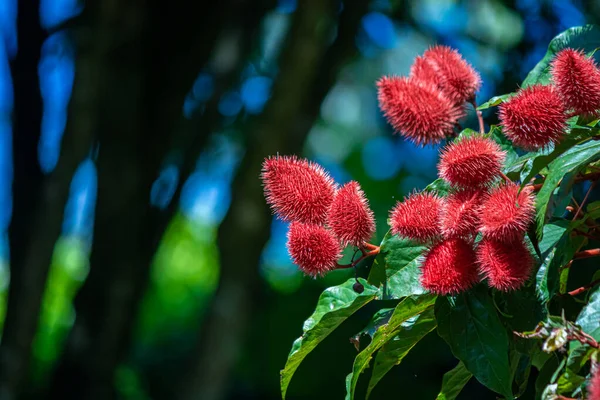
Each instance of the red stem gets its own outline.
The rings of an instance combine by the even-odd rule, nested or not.
[[[595,257],[600,256],[600,248],[595,248],[597,249],[590,249],[578,252],[574,255],[573,259],[582,259]]]
[[[595,181],[600,179],[600,171],[599,171],[581,175],[576,177],[575,180],[576,183],[589,180],[591,181]],[[532,189],[534,191],[539,191],[543,185],[543,183],[541,183],[537,184],[529,185]]]
[[[505,173],[500,172],[501,177],[508,183],[512,183],[512,181],[509,177],[504,174]]]
[[[596,279],[598,280],[593,281],[590,283],[572,291],[568,292],[569,295],[574,296],[578,295],[593,288],[595,286],[599,284],[600,284],[600,279]]]
[[[369,244],[369,247],[374,248],[370,251],[366,252],[363,251],[363,255],[356,260],[349,264],[337,264],[337,266],[333,269],[339,269],[352,268],[359,264],[361,261],[369,257],[378,255],[380,251],[380,247]]]
[[[475,100],[474,97],[471,101],[471,103],[473,106],[475,110],[479,123],[479,129],[481,134],[484,134],[485,132],[485,127],[483,117],[481,111],[477,110],[477,105]]]

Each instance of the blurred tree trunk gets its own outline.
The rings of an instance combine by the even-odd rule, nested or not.
[[[15,179],[13,191],[14,204],[13,217],[10,229],[11,265],[11,279],[9,290],[7,312],[0,349],[0,399],[16,399],[27,378],[31,347],[37,327],[41,301],[52,256],[55,242],[60,234],[64,207],[68,196],[70,180],[79,163],[87,156],[92,140],[94,128],[89,119],[91,110],[95,108],[95,98],[88,94],[94,87],[95,78],[89,63],[82,63],[76,75],[76,88],[72,97],[72,109],[76,110],[77,117],[69,120],[62,142],[62,151],[57,167],[49,176],[43,176],[37,158],[37,146],[40,134],[41,104],[37,70],[41,45],[45,36],[39,25],[38,2],[34,1],[26,7],[19,7],[19,49],[17,58],[12,66],[15,96],[14,145]],[[85,59],[90,55],[82,54]]]
[[[178,398],[185,399],[219,400],[226,397],[232,370],[237,360],[260,290],[259,263],[262,250],[269,236],[271,217],[264,200],[259,178],[262,163],[265,157],[274,154],[292,154],[301,152],[305,139],[317,116],[322,100],[335,80],[340,68],[354,53],[354,38],[361,15],[366,9],[368,1],[358,1],[348,4],[339,24],[340,34],[333,46],[329,47],[334,30],[338,1],[307,0],[299,3],[282,57],[278,79],[264,112],[252,126],[247,135],[246,152],[233,185],[231,207],[219,230],[218,242],[221,270],[218,290],[212,302],[192,356],[191,365],[178,390]]]
[[[162,2],[154,1],[148,4],[113,1],[102,2],[94,12],[100,20],[99,26],[110,26],[110,30],[99,28],[93,34],[108,43],[107,59],[102,67],[105,75],[99,95],[101,99],[99,174],[99,193],[90,274],[76,298],[77,319],[70,335],[52,387],[52,395],[75,398],[104,399],[114,397],[114,372],[129,346],[136,313],[146,285],[153,256],[167,224],[177,209],[177,195],[165,211],[150,205],[150,192],[171,144],[192,141],[191,151],[200,152],[211,130],[193,131],[196,121],[186,121],[182,114],[183,102],[202,66],[206,63],[223,24],[229,22],[249,30],[242,33],[248,34],[255,29],[265,7],[246,0],[232,0],[207,4],[192,2],[165,8]],[[188,151],[175,166],[187,168],[181,181],[174,183],[180,187],[197,155]],[[246,43],[248,38],[242,37],[241,44]]]

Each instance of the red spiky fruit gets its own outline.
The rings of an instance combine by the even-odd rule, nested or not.
[[[485,235],[483,236],[506,242],[511,242],[520,239],[532,221],[535,211],[535,199],[530,187],[526,186],[519,192],[520,186],[513,183],[509,183],[498,187],[489,193],[484,199],[481,206],[480,217],[480,232]]]
[[[475,98],[475,94],[481,86],[481,77],[473,67],[466,61],[462,57],[458,51],[447,46],[438,45],[432,47],[425,52],[422,57],[417,57],[411,69],[410,76],[416,79],[434,84],[455,104],[460,105]]]
[[[487,279],[490,286],[503,291],[515,290],[523,286],[530,276],[534,261],[530,252],[527,248],[522,239],[520,239],[510,242],[506,242],[484,237],[479,243],[477,249],[477,259],[480,271]]]
[[[263,163],[261,175],[264,187],[265,196],[273,211],[284,221],[296,221],[320,224],[325,222],[328,209],[332,203],[336,187],[334,182],[327,172],[318,164],[292,156],[276,156],[267,158]]]
[[[479,136],[473,136],[452,142],[442,150],[438,167],[439,176],[448,182],[452,185],[463,188],[476,188],[484,186],[493,180],[500,174],[505,155],[498,144],[491,139]]]
[[[360,246],[365,242],[369,240],[375,231],[375,224],[374,215],[369,206],[367,199],[358,182],[351,181],[340,188],[336,193],[333,201],[328,213],[327,221],[330,228],[342,243],[356,246]]]
[[[593,59],[588,57],[581,51],[568,48],[559,52],[554,59],[551,65],[552,80],[558,92],[568,109],[572,109],[576,114],[595,114],[600,107],[600,73]]]
[[[377,81],[379,105],[385,116],[394,129],[406,138],[419,145],[433,144],[439,142],[447,136],[453,134],[453,130],[459,119],[465,114],[461,107],[455,105],[438,90],[436,86],[430,83],[418,81],[404,77],[384,77]]]
[[[544,148],[552,143],[558,143],[565,133],[567,117],[565,107],[557,91],[550,86],[534,85],[519,91],[516,95],[500,105],[499,110],[499,116],[504,134],[512,141],[514,145],[530,151]]]
[[[287,247],[290,255],[294,263],[307,275],[314,277],[322,275],[335,268],[337,262],[341,257],[342,248],[332,232],[324,227],[319,225],[294,221],[290,225],[288,236]]]
[[[397,202],[396,206],[391,210],[390,216],[391,232],[395,234],[412,239],[421,243],[426,243],[439,237],[441,233],[439,225],[441,209],[443,205],[443,199],[431,193],[425,192],[412,194],[402,202]]]
[[[432,247],[426,254],[421,267],[422,272],[421,279],[421,283],[424,288],[431,292],[442,295],[455,294],[465,291],[474,285],[478,280],[478,273],[476,265],[476,255],[472,246],[463,239],[459,238],[451,238],[443,241]]]
[[[588,384],[587,389],[587,395],[588,393],[587,400],[600,400],[600,366],[596,366],[596,370],[592,372],[592,376]]]
[[[448,195],[441,212],[440,224],[442,233],[445,238],[459,237],[468,238],[475,236],[478,230],[479,220],[479,210],[484,192],[480,190],[467,189],[455,192]]]

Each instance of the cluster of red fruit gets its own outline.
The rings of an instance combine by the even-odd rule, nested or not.
[[[480,76],[461,56],[457,51],[445,46],[434,46],[415,59],[408,77],[384,77],[378,83],[378,94],[380,106],[386,118],[398,133],[419,145],[437,143],[445,138],[455,136],[455,128],[459,120],[465,116],[464,102],[474,103],[474,97],[481,84]],[[520,90],[500,106],[499,116],[504,134],[518,147],[528,150],[536,150],[560,141],[566,131],[567,119],[575,115],[596,115],[600,107],[600,72],[593,59],[586,56],[583,52],[568,48],[558,52],[550,67],[551,85],[536,84]]]
[[[428,246],[421,267],[421,283],[427,290],[440,294],[455,294],[466,290],[483,278],[493,287],[502,290],[515,290],[529,279],[534,260],[524,241],[525,231],[533,219],[535,208],[531,187],[522,187],[506,179],[499,179],[505,154],[494,141],[482,134],[457,139],[442,151],[438,168],[439,176],[449,183],[451,190],[445,198],[429,192],[416,193],[397,203],[390,215],[391,232]],[[315,277],[336,268],[344,246],[355,246],[365,254],[374,247],[367,242],[375,231],[374,218],[360,185],[353,181],[339,188],[319,165],[295,157],[277,156],[264,160],[262,176],[267,201],[282,220],[291,222],[288,234],[288,249],[293,260],[305,274]],[[455,50],[444,46],[434,46],[416,59],[408,77],[384,77],[378,83],[378,96],[381,109],[394,129],[408,139],[422,145],[440,142],[447,137],[455,137],[458,122],[465,114],[465,103],[475,104],[475,94],[481,84],[480,75]],[[557,54],[551,65],[552,85],[534,85],[519,91],[500,106],[499,115],[503,131],[516,146],[529,150],[544,148],[560,141],[565,133],[568,118],[575,115],[595,115],[600,107],[600,72],[592,59],[574,49],[565,49]]]
[[[566,132],[567,119],[575,115],[594,116],[600,108],[600,72],[593,59],[588,57],[583,52],[568,48],[558,52],[551,64],[551,84],[546,86],[538,84],[519,90],[517,94],[501,105],[499,114],[504,134],[517,146],[527,150],[536,150],[560,141]]]
[[[293,261],[305,274],[315,277],[338,267],[338,262],[342,255],[343,246],[351,245],[360,248],[364,247],[375,231],[374,215],[358,182],[351,181],[339,188],[325,170],[317,164],[292,156],[276,156],[265,159],[261,176],[267,201],[280,219],[291,223],[289,229],[287,246]]]
[[[518,289],[528,278],[534,261],[524,242],[524,234],[533,217],[534,211],[534,198],[528,186],[520,191],[517,184],[503,182],[493,187],[500,174],[504,155],[498,145],[490,139],[480,136],[473,136],[456,140],[443,150],[438,168],[440,176],[451,185],[452,189],[445,199],[429,192],[415,193],[396,205],[390,216],[391,232],[429,246],[421,266],[421,284],[429,291],[440,294],[452,294],[464,291],[479,281],[481,276],[487,278],[489,285],[501,290]],[[483,234],[482,239],[476,244],[477,234]]]

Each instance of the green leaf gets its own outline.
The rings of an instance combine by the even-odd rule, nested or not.
[[[402,324],[409,320],[433,307],[435,303],[436,296],[429,294],[407,297],[400,302],[396,307],[392,316],[387,324],[380,327],[375,334],[370,344],[361,352],[356,356],[351,374],[347,378],[347,391],[346,400],[353,400],[355,395],[356,385],[360,375],[368,366],[373,354],[378,350],[386,343],[396,336],[401,328]]]
[[[550,83],[550,64],[555,54],[564,49],[569,47],[582,50],[588,54],[600,46],[600,29],[594,25],[587,25],[579,27],[575,27],[568,29],[554,38],[550,43],[547,52],[543,58],[526,77],[522,84],[523,88],[537,83],[546,85]]]
[[[600,158],[600,141],[590,141],[576,145],[571,148],[556,159],[549,165],[549,172],[545,179],[544,183],[536,198],[537,220],[538,235],[541,236],[544,224],[548,215],[548,209],[550,200],[555,190],[565,175],[571,173],[576,173],[588,164]]]
[[[450,190],[450,185],[444,180],[440,178],[438,178],[426,187],[425,187],[423,191],[426,192],[433,192],[439,195],[440,196],[446,196]]]
[[[362,279],[358,279],[364,285],[364,290],[360,295],[352,289],[356,279],[352,278],[342,284],[326,289],[320,296],[314,313],[305,321],[302,336],[294,342],[285,366],[281,373],[280,381],[282,396],[285,400],[286,391],[293,375],[306,356],[324,339],[343,322],[355,312],[366,304],[375,299],[379,290]]]
[[[575,323],[580,326],[583,331],[598,341],[600,341],[600,287],[597,287],[591,295],[587,304],[582,309]],[[571,351],[583,345],[579,342],[576,341],[571,343]]]
[[[364,328],[351,338],[350,340],[355,346],[358,352],[360,350],[360,338],[363,336],[370,336],[371,339],[377,330],[383,325],[387,324],[393,313],[394,308],[385,308],[377,311],[373,316],[365,328]]]
[[[436,398],[436,400],[454,400],[460,393],[465,385],[466,385],[473,375],[468,371],[462,361],[457,366],[445,374],[443,378],[441,391]]]
[[[530,181],[553,161],[577,144],[583,140],[578,137],[567,136],[567,137],[557,144],[550,150],[541,150],[532,154],[536,155],[526,163],[531,165],[524,174],[525,168],[521,173],[521,185],[523,186],[527,185]]]
[[[369,383],[366,397],[368,398],[377,384],[393,366],[400,364],[405,357],[410,351],[419,341],[436,327],[436,323],[433,308],[431,308],[418,315],[402,323],[398,333],[394,338],[386,343],[377,353],[374,363],[373,370]]]
[[[489,137],[499,144],[501,148],[505,153],[505,158],[504,165],[509,166],[513,164],[519,157],[511,141],[504,135],[502,133],[501,127],[493,124],[490,128]]]
[[[486,102],[485,102],[477,107],[477,110],[484,110],[493,107],[497,106],[504,102],[510,97],[514,95],[514,93],[510,93],[506,94],[492,97],[491,99]]]
[[[509,366],[508,353],[509,345],[507,333],[499,318],[485,287],[481,285],[471,290],[454,297],[440,297],[436,304],[435,311],[438,324],[438,333],[449,345],[453,353],[483,385],[509,398],[512,398],[511,383],[511,372]]]
[[[382,293],[383,299],[398,299],[406,296],[423,294],[425,291],[420,282],[420,271],[421,255],[425,251],[426,247],[413,241],[393,235],[388,231],[381,245],[381,253],[383,257],[385,265],[386,281]]]
[[[585,380],[585,378],[577,374],[568,367],[567,367],[564,372],[559,378],[557,382],[558,386],[558,393],[570,393],[577,389]]]
[[[545,304],[559,291],[560,282],[559,273],[559,268],[568,262],[573,256],[581,242],[579,238],[575,239],[571,238],[569,221],[563,220],[559,220],[550,223],[544,226],[544,230],[543,237],[539,244],[542,257],[542,263],[536,274],[536,292],[540,301]]]
[[[559,362],[559,358],[555,355],[554,355],[547,359],[547,360],[539,371],[538,376],[535,383],[536,395],[536,399],[540,398],[545,389],[549,384],[554,383],[553,378],[556,373],[556,371],[561,369],[564,365]]]

